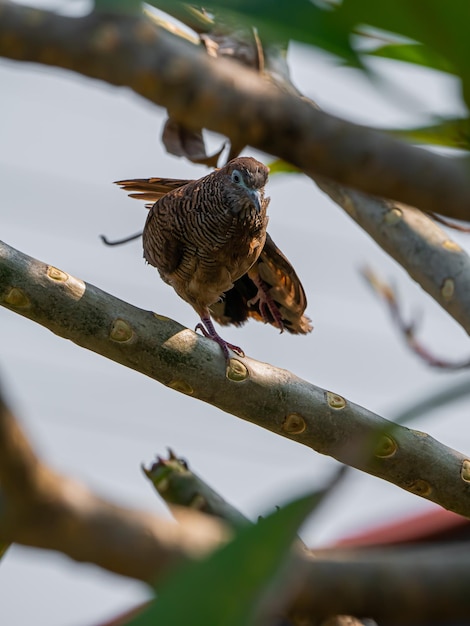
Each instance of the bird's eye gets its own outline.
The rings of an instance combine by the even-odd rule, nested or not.
[[[236,183],[237,184],[241,183],[242,179],[240,172],[238,170],[234,170],[232,173],[232,181]]]

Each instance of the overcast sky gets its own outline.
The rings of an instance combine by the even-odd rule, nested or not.
[[[1,238],[29,255],[56,266],[142,308],[155,310],[194,329],[197,315],[143,261],[140,241],[116,248],[104,247],[97,236],[121,237],[141,229],[147,211],[111,183],[126,177],[200,177],[208,171],[165,154],[158,139],[166,114],[126,89],[118,89],[59,70],[0,60],[0,196]],[[114,502],[167,514],[141,473],[139,466],[170,446],[225,497],[252,518],[322,482],[338,464],[334,461],[194,400],[59,338],[43,328],[2,308],[0,312],[0,371],[11,400],[39,454],[55,468],[80,479]],[[305,286],[315,331],[307,337],[280,336],[274,328],[251,322],[241,329],[224,329],[223,337],[243,347],[249,356],[283,367],[319,386],[338,393],[386,417],[415,400],[458,379],[457,375],[432,372],[406,350],[381,306],[359,276],[359,269],[367,263],[395,283],[409,313],[421,312],[423,338],[440,356],[467,357],[470,349],[464,332],[348,217],[303,176],[272,178],[267,191],[271,197],[269,232],[294,265]],[[144,586],[71,561],[59,555],[14,546],[0,564],[0,623],[16,626],[34,622],[35,626],[82,626],[95,624],[146,597]],[[363,123],[388,126],[421,123],[425,113],[453,114],[459,110],[456,84],[450,77],[393,63],[381,62],[390,83],[380,98],[374,87],[352,70],[335,67],[328,58],[296,47],[289,56],[294,79],[301,90],[329,111]],[[371,525],[421,510],[431,505],[383,482],[354,471],[327,511],[304,531],[307,542],[317,545]],[[467,407],[459,403],[446,411],[436,412],[415,425],[463,453],[470,448]],[[468,249],[470,237],[452,235]],[[270,157],[249,150],[252,155],[268,163]],[[212,136],[212,146],[223,140]]]

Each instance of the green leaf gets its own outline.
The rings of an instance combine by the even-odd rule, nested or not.
[[[467,0],[449,0],[445,3],[440,0],[395,0],[394,2],[382,3],[371,0],[344,0],[339,10],[343,20],[351,27],[366,24],[392,33],[396,33],[427,45],[432,49],[437,51],[447,58],[458,56],[457,50],[464,49],[469,50],[468,21],[470,17],[470,6]]]
[[[411,43],[406,44],[388,44],[371,51],[365,52],[369,56],[373,56],[410,63],[448,73],[455,73],[455,68],[443,57],[428,49],[421,44]]]
[[[291,173],[300,174],[304,173],[300,169],[293,165],[281,159],[278,159],[268,164],[270,176],[277,174],[293,174]]]
[[[445,119],[433,124],[421,127],[406,129],[389,129],[382,131],[393,135],[402,137],[413,142],[424,143],[437,146],[449,147],[470,150],[470,118],[457,118],[455,119]]]
[[[284,42],[292,39],[319,47],[356,66],[361,66],[359,57],[350,44],[349,33],[336,18],[336,9],[332,6],[323,9],[309,0],[291,0],[287,2],[274,2],[270,0],[209,0],[204,2],[204,7],[215,12],[226,21],[257,28],[262,41]],[[157,7],[161,4],[156,0],[150,0],[151,4]]]
[[[2,558],[9,547],[11,545],[8,543],[4,543],[0,542],[0,559]]]
[[[466,0],[420,0],[394,0],[394,2],[378,2],[374,0],[344,0],[338,11],[338,18],[352,29],[367,25],[406,37],[425,46],[430,52],[443,58],[462,79],[463,91],[468,106],[470,98],[470,38],[468,34],[468,26],[470,19],[470,3]]]
[[[200,562],[194,562],[182,568],[165,584],[158,591],[158,600],[154,601],[147,610],[130,622],[131,626],[153,626],[160,624],[167,626],[206,626],[210,625],[225,626],[253,626],[259,618],[260,606],[267,588],[272,592],[272,584],[282,584],[289,574],[285,566],[298,528],[321,498],[317,493],[299,499],[261,520],[256,525],[248,526],[241,530],[233,541]]]

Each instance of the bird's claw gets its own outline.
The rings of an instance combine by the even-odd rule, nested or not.
[[[203,318],[201,323],[196,324],[195,331],[200,330],[205,337],[211,339],[216,342],[220,346],[227,362],[230,358],[229,350],[231,350],[243,358],[245,355],[244,351],[239,347],[224,340],[216,331],[210,319]]]
[[[266,285],[263,280],[259,278],[260,279],[254,280],[252,279],[258,289],[257,293],[254,297],[247,301],[247,305],[250,307],[258,304],[259,311],[264,321],[267,323],[271,323],[270,316],[271,316],[282,334],[284,330],[284,324],[278,307],[269,292]]]

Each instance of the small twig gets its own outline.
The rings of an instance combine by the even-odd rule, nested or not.
[[[175,504],[198,510],[212,516],[222,519],[233,528],[239,528],[252,522],[227,502],[213,489],[190,469],[186,461],[176,456],[172,450],[168,449],[168,460],[158,456],[155,462],[148,468],[142,466],[143,472],[163,499],[171,506]]]
[[[143,471],[161,497],[170,505],[177,505],[195,509],[221,519],[228,524],[230,528],[237,529],[253,523],[237,509],[230,504],[218,493],[190,469],[186,459],[177,457],[172,450],[168,449],[168,460],[158,456],[155,462],[148,468],[142,467]],[[318,507],[341,483],[346,473],[346,466],[342,465],[335,473],[325,486],[317,490],[317,506],[311,509],[313,514]]]
[[[257,29],[253,28],[252,32],[256,48],[257,56],[257,68],[260,73],[264,73],[265,69],[265,64],[264,51],[263,46],[258,33]]]
[[[172,0],[160,0],[157,7],[174,18],[198,34],[209,32],[214,27],[214,22],[204,9],[200,9],[190,5],[191,4],[176,3]]]
[[[454,230],[465,233],[470,233],[470,226],[465,226],[461,224],[456,223],[438,214],[433,212],[427,213],[436,221]]]
[[[470,367],[470,358],[463,361],[454,362],[436,356],[416,338],[417,323],[415,319],[410,322],[405,321],[399,304],[396,292],[389,284],[380,279],[376,273],[370,268],[364,268],[361,273],[369,285],[379,297],[381,297],[387,306],[394,324],[402,335],[410,349],[424,361],[429,365],[433,367],[448,370],[458,370]]]
[[[142,231],[139,232],[121,239],[114,240],[110,240],[104,235],[99,235],[100,238],[105,245],[110,246],[115,246],[120,245],[139,239],[142,235]]]

